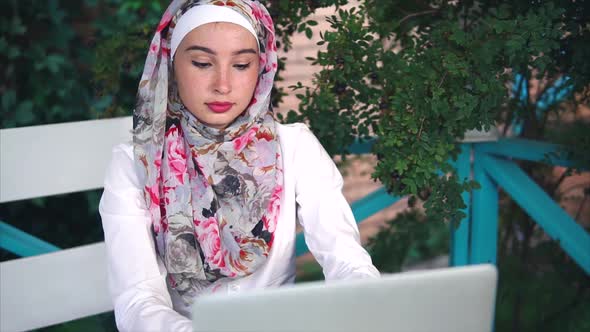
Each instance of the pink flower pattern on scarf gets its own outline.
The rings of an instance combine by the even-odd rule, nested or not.
[[[136,107],[134,111],[134,152],[138,172],[144,181],[144,197],[151,216],[157,251],[167,269],[169,286],[178,292],[187,305],[201,292],[217,289],[228,280],[250,275],[264,263],[270,252],[279,215],[283,181],[281,152],[270,107],[271,91],[277,67],[276,43],[273,23],[267,11],[257,0],[173,0],[161,19],[149,49],[139,87]],[[236,11],[246,17],[258,33],[261,69],[256,90],[248,109],[224,130],[207,127],[186,110],[179,98],[176,83],[171,78],[170,37],[179,17],[190,8],[200,5],[220,5]]]

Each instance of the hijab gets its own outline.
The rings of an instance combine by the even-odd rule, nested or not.
[[[279,215],[283,184],[282,157],[270,106],[272,85],[277,68],[277,53],[273,23],[268,12],[258,1],[244,0],[173,0],[165,12],[152,39],[139,86],[134,114],[133,135],[135,164],[151,219],[151,227],[158,253],[168,272],[167,283],[170,290],[178,293],[186,305],[190,305],[194,297],[205,291],[211,291],[231,281],[251,274],[261,267],[269,256]],[[236,12],[249,23],[259,42],[260,68],[257,85],[249,107],[225,129],[218,129],[204,125],[186,109],[179,96],[171,58],[171,43],[175,27],[182,16],[198,6],[215,6]],[[220,16],[206,22],[227,21]]]

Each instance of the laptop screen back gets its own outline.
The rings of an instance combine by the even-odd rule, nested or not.
[[[368,332],[373,331],[491,331],[494,308],[497,278],[497,271],[494,265],[478,265],[473,266],[401,273],[384,276],[380,279],[369,279],[328,283],[320,282],[300,284],[273,289],[258,290],[242,293],[204,296],[196,300],[192,308],[194,331],[204,332],[239,331],[275,332],[348,331]]]

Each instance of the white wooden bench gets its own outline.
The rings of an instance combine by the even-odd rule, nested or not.
[[[115,119],[86,121],[0,130],[0,203],[101,188],[103,184],[104,173],[111,156],[112,147],[119,143],[131,140],[132,118],[127,117]],[[0,332],[30,330],[102,313],[113,310],[108,291],[105,248],[102,242],[32,257],[22,258],[0,263]]]

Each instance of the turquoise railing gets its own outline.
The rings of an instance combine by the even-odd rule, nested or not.
[[[465,218],[457,229],[452,232],[451,262],[454,266],[483,263],[496,263],[498,235],[498,186],[503,189],[553,240],[557,241],[564,250],[586,273],[590,275],[590,234],[571,217],[539,186],[521,169],[513,159],[541,162],[562,166],[571,166],[571,163],[558,145],[522,139],[505,139],[495,142],[463,144],[461,154],[456,163],[458,173],[461,178],[472,178],[480,184],[481,188],[463,196],[467,206]],[[468,162],[473,155],[473,163]]]
[[[471,143],[462,143],[462,151],[457,160],[453,162],[460,178],[473,179],[480,183],[481,188],[470,193],[464,193],[463,198],[467,206],[465,210],[466,217],[457,228],[451,231],[451,243],[450,264],[454,266],[483,263],[496,263],[498,232],[498,187],[502,187],[507,194],[542,227],[549,236],[558,242],[564,250],[586,273],[590,274],[590,235],[519,168],[512,159],[526,160],[549,163],[553,165],[572,166],[558,145],[521,139],[503,139],[495,142]],[[0,222],[0,247],[21,256],[28,256],[55,251],[60,249],[4,223]],[[398,201],[401,197],[394,197],[388,194],[384,188],[381,188],[352,204],[353,213],[357,221],[361,221]],[[299,234],[297,238],[296,255],[300,256],[308,252],[303,235]],[[356,154],[369,153],[372,143],[354,144],[350,149]]]
[[[58,251],[60,248],[18,229],[0,220],[0,248],[7,250],[20,257],[27,257]]]

